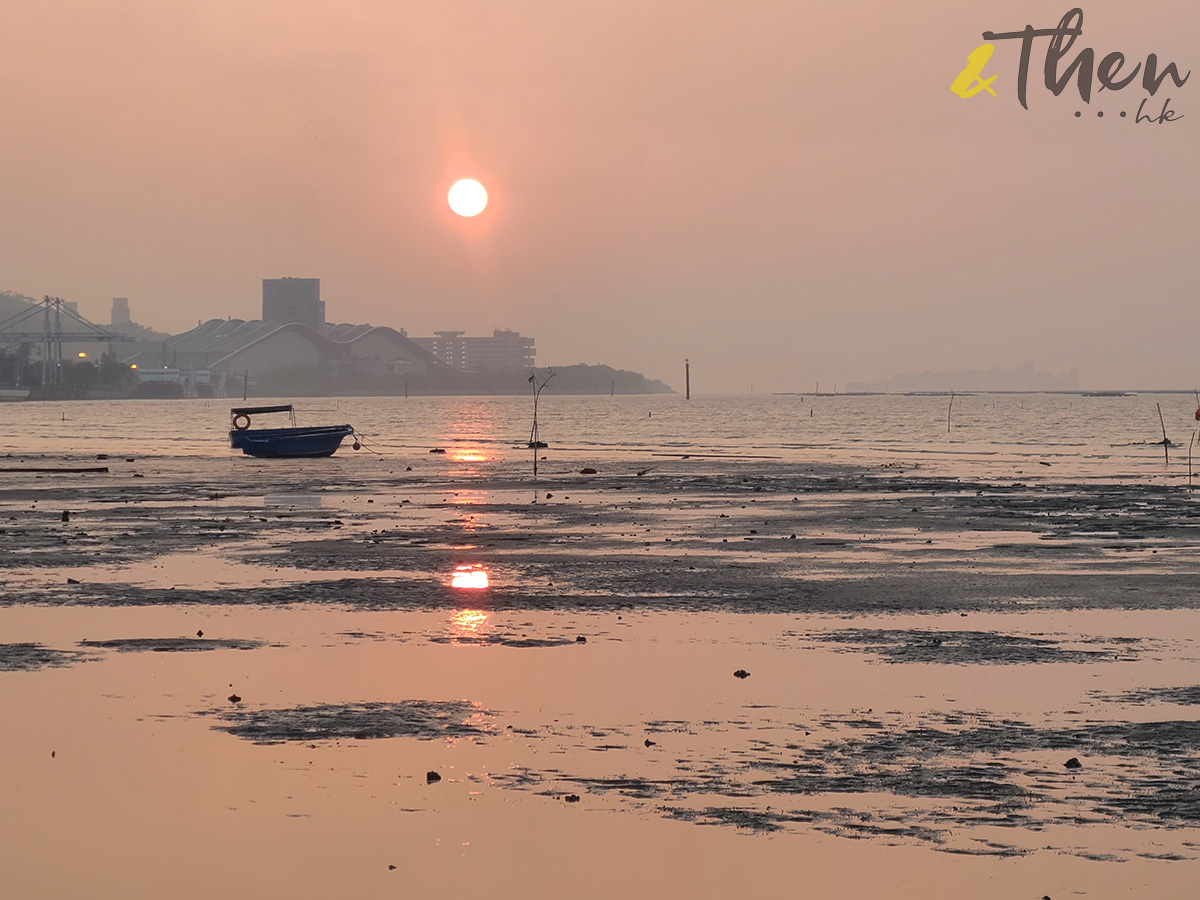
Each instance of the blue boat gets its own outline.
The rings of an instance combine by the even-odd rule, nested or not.
[[[241,449],[244,454],[257,457],[328,457],[335,453],[345,438],[354,435],[353,426],[347,425],[297,427],[294,408],[291,404],[274,406],[232,408],[231,415],[230,445],[235,449]],[[253,428],[251,416],[284,412],[290,416],[291,426],[279,428]],[[354,449],[358,449],[360,443],[355,440]]]

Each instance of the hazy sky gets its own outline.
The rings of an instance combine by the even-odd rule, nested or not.
[[[1197,225],[1200,100],[1200,5],[1193,0],[1084,3],[1084,30],[1066,60],[1086,46],[1127,54],[1125,74],[1149,53],[1198,73],[1180,89],[1169,80],[1145,106],[1157,115],[1168,96],[1181,121],[1134,124],[1142,80],[1082,103],[1073,85],[1056,99],[1041,83],[1047,39],[1034,42],[1027,111],[1015,99],[1019,41],[999,41],[985,72],[998,94],[959,99],[949,88],[984,32],[1055,26],[1070,3],[749,0],[745,2],[356,0],[6,0],[1,10],[0,103],[5,128],[0,180],[0,288],[79,301],[82,313],[105,323],[113,296],[128,296],[135,321],[177,332],[213,316],[258,317],[262,277],[319,276],[329,320],[395,325],[414,335],[452,328],[480,334],[504,326],[536,337],[539,363],[603,362],[681,385],[685,356],[698,392],[792,391],[916,370],[1015,367],[1030,359],[1042,370],[1079,369],[1084,387],[1189,387],[1200,381],[1200,230]],[[492,203],[477,220],[458,219],[445,206],[449,184],[468,175],[486,184]]]

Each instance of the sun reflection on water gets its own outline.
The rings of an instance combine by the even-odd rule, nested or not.
[[[489,616],[486,611],[475,609],[462,609],[453,611],[450,618],[451,632],[454,639],[468,639],[479,638],[481,629],[487,624]]]
[[[459,589],[477,590],[489,588],[489,578],[487,569],[481,564],[461,564],[456,566],[451,578],[451,587]]]

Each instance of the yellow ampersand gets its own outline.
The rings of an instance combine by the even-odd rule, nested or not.
[[[984,80],[979,77],[990,58],[994,49],[993,44],[983,44],[973,50],[968,57],[968,64],[958,75],[951,86],[951,91],[963,98],[968,98],[986,90],[994,96],[998,96],[991,86],[997,76]]]

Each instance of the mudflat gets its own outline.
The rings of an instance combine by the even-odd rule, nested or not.
[[[480,472],[406,459],[256,463],[169,457],[106,461],[107,472],[79,472],[94,456],[15,457],[0,478],[0,765],[1,879],[20,896],[206,896],[231,893],[451,896],[484,884],[501,896],[782,895],[803,891],[892,897],[1193,896],[1200,855],[1200,688],[1197,683],[1196,503],[1186,486],[1139,480],[999,479],[931,474],[918,466],[801,464],[759,459],[674,459],[640,467],[546,461],[536,484],[512,467]]]

